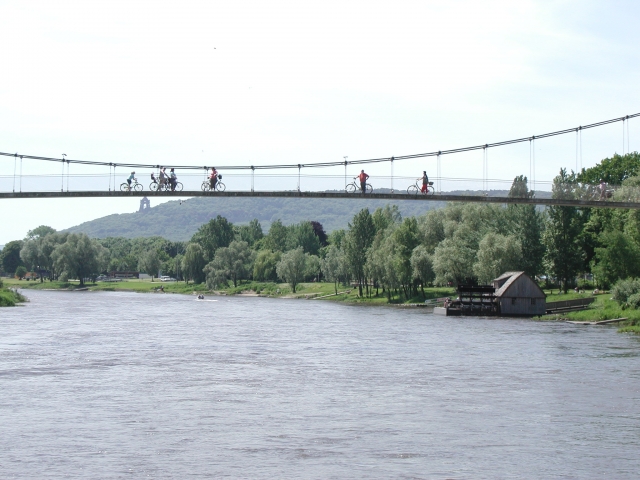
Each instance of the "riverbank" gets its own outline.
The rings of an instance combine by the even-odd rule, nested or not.
[[[98,291],[130,291],[142,293],[157,293],[259,296],[273,298],[296,298],[309,300],[339,302],[351,304],[388,305],[423,305],[425,300],[456,296],[455,288],[441,287],[425,288],[425,296],[420,295],[408,299],[393,297],[390,302],[380,289],[377,297],[373,290],[371,296],[358,297],[358,288],[340,285],[336,296],[334,283],[316,282],[298,284],[295,294],[289,285],[285,283],[243,281],[238,286],[214,291],[208,290],[205,284],[196,284],[180,282],[167,282],[133,279],[125,279],[115,282],[86,283],[81,290]],[[569,320],[573,321],[592,322],[626,317],[627,319],[618,330],[622,332],[640,333],[640,310],[624,309],[610,298],[610,294],[604,293],[595,296],[595,301],[588,309],[556,315],[544,315],[540,320],[553,321]],[[4,279],[5,285],[10,287],[24,289],[65,290],[76,291],[81,288],[78,281],[62,282],[52,281],[38,282],[13,279]],[[553,302],[591,297],[592,293],[579,293],[571,292],[564,294],[557,291],[546,290],[547,302]]]
[[[628,333],[636,333],[640,334],[640,310],[632,309],[623,309],[616,301],[612,300],[610,293],[604,293],[593,295],[590,293],[579,293],[557,294],[553,295],[546,291],[547,297],[547,302],[551,302],[584,298],[594,297],[594,302],[585,310],[564,313],[560,315],[547,315],[542,317],[543,320],[563,320],[583,322],[596,322],[624,318],[628,319],[620,324],[619,332]]]
[[[425,288],[425,296],[420,295],[407,299],[393,296],[390,302],[380,289],[376,298],[374,288],[370,296],[359,297],[357,288],[340,285],[336,296],[334,283],[314,282],[298,284],[295,294],[287,283],[262,282],[241,282],[238,286],[219,290],[211,291],[207,289],[205,284],[196,284],[180,282],[167,282],[133,279],[125,279],[115,282],[107,282],[87,283],[81,288],[78,281],[61,282],[57,281],[46,281],[42,282],[12,279],[6,279],[4,283],[15,288],[26,289],[77,291],[81,289],[91,291],[131,291],[143,293],[164,293],[226,295],[249,295],[276,298],[287,298],[316,299],[320,301],[333,301],[357,304],[395,305],[422,304],[425,299],[434,299],[455,295],[455,289],[445,287]]]
[[[18,292],[12,289],[6,288],[0,288],[0,307],[12,307],[18,305],[18,304],[27,302],[28,300],[27,298]]]

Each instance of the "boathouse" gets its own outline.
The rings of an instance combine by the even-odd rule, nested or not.
[[[495,289],[495,302],[498,303],[500,315],[504,316],[517,315],[529,316],[544,315],[546,312],[546,296],[538,284],[523,272],[519,272],[507,272],[493,280],[492,284]]]

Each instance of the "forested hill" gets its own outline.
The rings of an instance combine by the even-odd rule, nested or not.
[[[93,238],[120,237],[130,238],[160,236],[170,240],[189,240],[199,227],[218,215],[225,217],[234,224],[245,224],[256,217],[261,223],[266,232],[271,222],[279,219],[286,225],[297,223],[304,220],[320,222],[328,233],[334,230],[344,228],[357,212],[366,207],[372,212],[378,207],[382,207],[391,202],[382,200],[312,199],[288,198],[236,198],[230,197],[208,198],[198,197],[182,201],[172,201],[153,207],[153,198],[151,198],[152,208],[145,213],[115,214],[93,220],[65,230],[72,233],[84,233]],[[418,202],[409,200],[396,202],[403,217],[421,215],[430,209],[443,207],[445,202]],[[491,195],[505,195],[506,191],[496,192]],[[463,192],[467,194],[477,194],[477,192]]]

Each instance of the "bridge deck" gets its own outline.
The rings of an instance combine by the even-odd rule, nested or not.
[[[429,201],[442,202],[468,202],[502,204],[528,204],[550,206],[566,206],[612,208],[640,209],[640,202],[627,202],[565,199],[519,198],[438,194],[434,195],[411,195],[404,193],[375,193],[363,195],[359,193],[353,194],[342,192],[276,191],[259,191],[253,192],[245,191],[209,192],[196,191],[162,192],[144,191],[140,192],[106,191],[77,191],[61,192],[0,192],[0,199],[27,199],[60,198],[133,197],[173,197],[177,198],[194,197],[235,197],[240,198],[255,197],[288,198],[324,198],[394,200]]]

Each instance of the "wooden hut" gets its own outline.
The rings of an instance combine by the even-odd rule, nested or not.
[[[493,280],[492,284],[495,289],[495,300],[499,305],[499,309],[500,315],[505,316],[518,315],[527,316],[544,315],[546,312],[546,296],[536,282],[523,272],[507,272]]]

